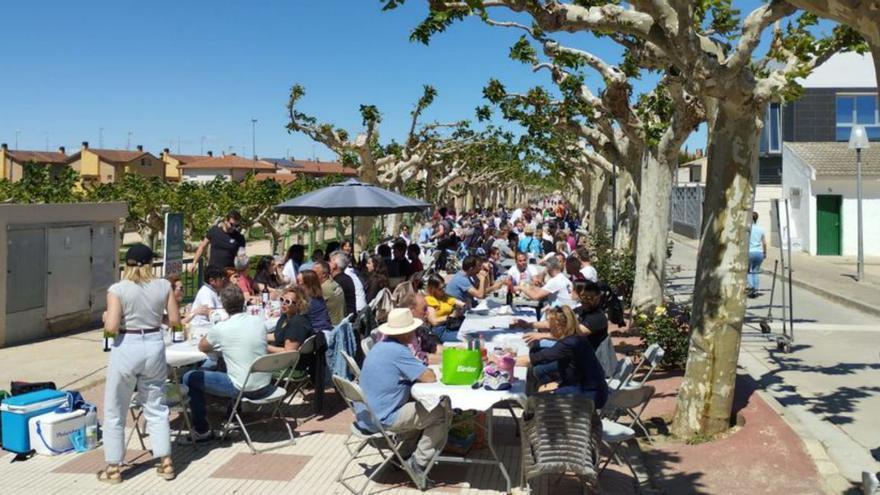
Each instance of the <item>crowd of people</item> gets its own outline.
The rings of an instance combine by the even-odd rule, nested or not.
[[[377,342],[363,362],[361,381],[367,402],[383,426],[406,437],[404,451],[414,472],[424,472],[430,459],[445,443],[450,421],[449,410],[428,410],[410,401],[410,388],[414,382],[429,382],[438,379],[428,365],[440,362],[443,345],[455,341],[465,312],[499,290],[541,303],[544,317],[538,322],[517,321],[533,351],[517,359],[519,364],[533,367],[539,393],[573,393],[590,395],[600,408],[609,394],[596,351],[608,335],[608,322],[603,312],[601,290],[579,222],[561,200],[516,208],[478,209],[460,214],[442,207],[411,236],[409,226],[403,224],[398,235],[355,258],[351,242],[332,242],[307,254],[304,245],[291,245],[284,257],[260,256],[251,271],[251,260],[245,256],[246,241],[239,231],[240,215],[234,211],[209,230],[195,257],[209,256],[203,282],[192,303],[180,312],[184,297],[180,278],[154,279],[148,263],[153,254],[144,245],[129,249],[122,281],[109,290],[107,328],[119,334],[111,359],[106,400],[106,469],[98,476],[103,482],[119,482],[123,420],[135,385],[151,394],[144,407],[162,477],[173,478],[168,438],[168,410],[158,398],[165,378],[164,349],[153,342],[163,319],[168,324],[211,325],[197,346],[200,351],[223,356],[218,362],[210,359],[184,375],[193,421],[192,441],[205,442],[214,437],[207,418],[206,396],[263,398],[274,390],[270,374],[254,373],[246,380],[251,363],[261,355],[298,350],[308,338],[320,331],[330,331],[350,315],[356,315],[388,290],[398,296],[384,323],[369,337]],[[246,306],[277,301],[280,309],[274,330],[267,333],[263,319],[246,311]],[[376,427],[366,415],[358,415],[358,427],[373,432]],[[296,367],[305,373],[315,362],[304,358]]]

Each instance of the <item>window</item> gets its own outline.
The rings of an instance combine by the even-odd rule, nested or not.
[[[870,140],[880,140],[880,115],[878,115],[878,99],[876,94],[838,94],[836,100],[836,141],[849,141],[850,133],[853,125],[864,125]]]
[[[760,139],[760,154],[765,155],[771,153],[780,153],[782,140],[781,133],[781,105],[778,103],[770,103],[768,107],[764,122],[764,127]]]

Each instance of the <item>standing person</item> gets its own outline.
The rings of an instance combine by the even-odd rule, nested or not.
[[[234,266],[234,260],[237,254],[246,247],[246,240],[240,232],[241,226],[241,217],[238,211],[232,209],[221,223],[210,228],[195,252],[193,262],[190,266],[190,271],[194,271],[206,248],[210,245],[210,249],[208,266],[212,266],[222,269]]]
[[[541,241],[534,237],[534,228],[529,224],[524,227],[524,237],[518,242],[518,251],[526,253],[535,259],[539,258],[541,253]]]
[[[326,303],[332,325],[335,326],[339,324],[345,316],[345,302],[342,289],[330,276],[330,271],[329,264],[323,260],[314,264],[314,271],[321,283],[322,294]]]
[[[418,243],[421,244],[425,244],[430,242],[432,236],[434,231],[432,222],[428,221],[429,222],[425,222],[422,228],[419,232]]]
[[[412,243],[412,239],[411,239],[409,226],[407,224],[403,224],[400,228],[400,233],[399,238],[405,241],[406,244],[408,245]]]
[[[114,484],[122,483],[121,467],[125,453],[125,424],[133,392],[137,388],[144,408],[153,456],[161,459],[156,473],[167,481],[175,478],[171,456],[169,409],[162,402],[164,385],[167,375],[164,343],[160,329],[163,317],[163,312],[167,312],[169,324],[174,326],[180,323],[178,304],[168,280],[154,278],[152,270],[153,253],[146,245],[136,244],[127,250],[122,280],[108,288],[105,330],[115,335],[107,372],[104,405],[104,444],[106,467],[97,474],[99,481]]]
[[[410,263],[406,258],[406,254],[407,244],[402,240],[396,240],[392,247],[392,258],[391,263],[387,266],[389,277],[394,278],[400,277],[407,278],[411,275],[412,271]]]
[[[354,282],[349,275],[345,274],[345,270],[348,266],[348,258],[341,251],[337,251],[330,254],[330,273],[334,281],[342,288],[345,301],[345,306],[346,316],[353,314],[357,314],[357,302]]]
[[[748,287],[748,296],[752,298],[758,297],[759,293],[759,277],[761,270],[761,264],[766,257],[767,249],[766,239],[764,229],[757,223],[759,216],[757,212],[753,212],[752,215],[753,224],[750,231],[749,252],[749,270],[747,283]]]
[[[353,265],[352,260],[353,258],[343,252],[341,252],[346,262],[343,272],[352,280],[355,292],[355,308],[357,312],[362,311],[367,305],[366,291],[360,275]]]

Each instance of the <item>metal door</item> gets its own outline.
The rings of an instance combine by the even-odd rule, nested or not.
[[[91,234],[91,290],[92,310],[94,311],[106,309],[106,291],[116,280],[117,271],[116,236],[116,230],[114,225],[109,223],[95,225],[92,229]]]
[[[8,245],[7,260],[6,313],[8,314],[45,307],[46,297],[46,249],[45,228],[36,228],[12,229],[8,231],[7,240]]]
[[[832,255],[836,256],[841,254],[841,196],[837,195],[817,195],[816,199],[817,209],[816,221],[817,251],[817,255]]]
[[[47,315],[48,319],[89,310],[91,293],[87,282],[91,280],[91,264],[90,260],[91,246],[91,229],[87,226],[51,228],[48,231],[48,258],[47,262],[48,270]]]

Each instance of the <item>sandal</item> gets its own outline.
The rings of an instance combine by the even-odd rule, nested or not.
[[[97,477],[98,481],[109,484],[120,484],[122,481],[121,472],[118,467],[109,467],[109,466],[103,470],[102,470],[97,473]]]
[[[157,475],[162,478],[168,481],[175,480],[176,474],[172,463],[165,464],[160,462],[160,463],[157,467]]]

